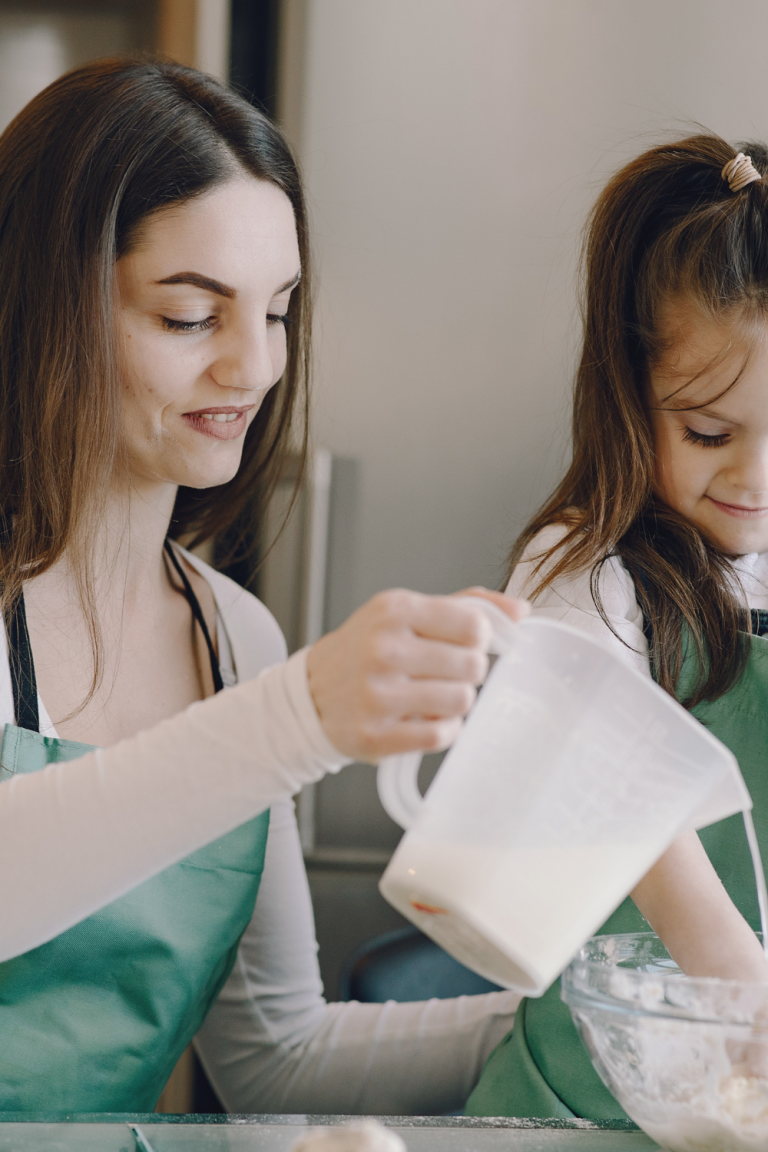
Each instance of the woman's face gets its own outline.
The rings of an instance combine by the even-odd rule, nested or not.
[[[768,323],[762,322],[747,344],[735,325],[706,318],[690,304],[682,300],[669,308],[666,320],[670,351],[651,372],[650,404],[656,454],[656,490],[665,503],[698,527],[710,541],[729,556],[768,551]]]
[[[300,258],[292,205],[284,193],[273,184],[242,174],[200,197],[158,212],[142,225],[135,245],[117,264],[119,303],[117,324],[124,357],[124,417],[130,475],[133,485],[165,484],[204,488],[228,482],[238,471],[246,432],[269,389],[279,380],[286,366],[286,332],[283,318],[300,273]]]

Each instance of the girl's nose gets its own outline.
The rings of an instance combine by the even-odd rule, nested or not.
[[[768,496],[768,437],[762,437],[752,444],[743,448],[733,466],[729,471],[728,481],[744,493],[753,496]]]
[[[232,331],[225,347],[212,367],[212,374],[219,386],[248,391],[267,391],[275,380],[274,365],[269,330],[265,319],[258,324],[244,325],[236,331]]]

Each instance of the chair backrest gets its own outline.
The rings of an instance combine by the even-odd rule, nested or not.
[[[341,999],[382,1003],[388,1000],[404,1002],[478,994],[499,990],[499,986],[492,983],[462,965],[416,928],[409,926],[374,938],[360,947],[348,960],[341,977]]]

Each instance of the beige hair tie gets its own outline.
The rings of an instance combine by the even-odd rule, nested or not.
[[[754,167],[750,157],[739,152],[735,158],[726,163],[721,172],[721,177],[727,181],[731,192],[736,193],[751,183],[762,179],[761,175]]]

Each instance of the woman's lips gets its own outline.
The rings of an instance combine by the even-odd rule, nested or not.
[[[719,509],[728,515],[736,518],[753,519],[765,518],[768,517],[768,507],[755,508],[725,503],[708,496],[707,498]]]
[[[246,415],[255,405],[250,405],[241,407],[227,406],[212,407],[182,414],[182,419],[197,431],[205,435],[218,440],[229,440],[236,439],[244,433],[246,428]]]

